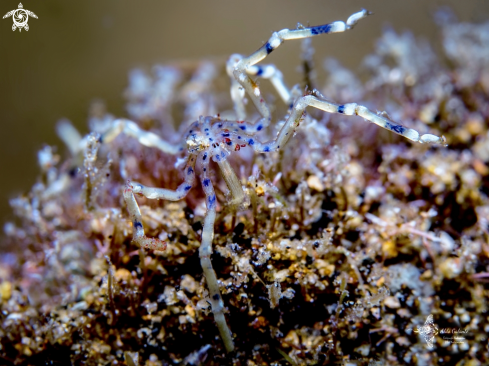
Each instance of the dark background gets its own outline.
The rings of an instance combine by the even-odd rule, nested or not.
[[[317,25],[339,20],[345,21],[349,15],[364,7],[375,14],[361,21],[354,31],[314,38],[313,44],[316,50],[315,58],[321,81],[322,61],[327,56],[337,57],[348,68],[357,69],[365,55],[371,52],[384,26],[390,25],[399,31],[410,29],[415,35],[427,37],[434,45],[439,40],[436,26],[433,21],[433,12],[442,5],[449,5],[462,21],[483,21],[489,18],[489,0],[465,0],[439,1],[417,0],[362,1],[346,0],[199,0],[158,1],[98,0],[69,1],[53,0],[24,0],[24,8],[34,12],[39,19],[29,18],[29,31],[12,31],[12,18],[0,19],[0,189],[0,224],[12,217],[8,204],[8,199],[29,190],[38,173],[36,151],[45,144],[63,146],[55,134],[55,124],[62,117],[68,118],[83,132],[87,132],[86,121],[88,108],[92,100],[99,98],[106,102],[110,112],[118,116],[125,116],[122,93],[126,85],[129,70],[135,67],[150,68],[153,64],[177,60],[188,60],[219,56],[224,58],[233,53],[248,54],[257,49],[275,31],[285,28],[295,28],[297,23]],[[270,56],[270,62],[278,65],[290,86],[301,80],[298,72],[300,41],[287,43]],[[18,0],[0,0],[0,16],[18,7]]]

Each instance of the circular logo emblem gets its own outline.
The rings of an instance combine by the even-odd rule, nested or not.
[[[12,15],[13,21],[16,27],[21,28],[25,26],[27,24],[28,20],[28,14],[26,10],[22,9],[16,9]]]

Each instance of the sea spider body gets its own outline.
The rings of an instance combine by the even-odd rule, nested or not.
[[[223,124],[219,118],[207,117],[200,116],[199,121],[193,123],[189,129],[185,138],[187,149],[189,154],[197,154],[206,151],[216,162],[226,158],[229,154],[229,150],[220,147],[224,144],[231,145],[230,134],[228,130],[222,128]]]
[[[303,95],[287,88],[279,71],[274,65],[256,65],[287,40],[312,37],[318,35],[345,31],[352,28],[358,21],[369,14],[365,9],[350,16],[346,22],[339,21],[324,25],[311,27],[300,26],[294,30],[285,29],[274,33],[266,43],[250,56],[232,55],[226,65],[226,69],[231,81],[231,97],[233,101],[236,117],[235,121],[223,120],[218,117],[201,117],[189,127],[181,144],[173,145],[165,141],[154,133],[143,130],[134,122],[122,119],[115,120],[110,127],[100,138],[101,142],[108,143],[121,133],[134,137],[143,145],[157,148],[166,153],[175,155],[187,150],[187,155],[184,173],[184,181],[176,190],[148,187],[136,182],[128,182],[123,194],[133,225],[133,241],[143,248],[155,250],[165,250],[167,243],[158,239],[146,237],[139,208],[134,195],[138,194],[150,199],[181,200],[187,195],[194,183],[196,165],[200,166],[200,177],[202,188],[206,196],[206,213],[203,224],[201,245],[199,251],[200,259],[209,292],[209,302],[226,349],[230,353],[234,348],[232,337],[224,315],[224,305],[221,297],[217,278],[210,259],[214,234],[217,201],[212,182],[208,172],[210,159],[217,163],[230,193],[230,198],[227,205],[232,212],[247,206],[247,200],[241,184],[227,158],[231,152],[248,146],[261,154],[280,150],[294,134],[304,118],[306,107],[311,106],[327,112],[348,115],[357,115],[368,121],[402,136],[415,142],[445,144],[445,139],[431,134],[420,135],[417,131],[394,122],[355,103],[339,105],[318,98],[319,93],[315,93]],[[252,77],[269,79],[279,95],[289,108],[288,117],[275,138],[263,142],[255,136],[271,123],[271,113],[257,83]],[[245,95],[251,100],[261,115],[255,123],[246,121]]]

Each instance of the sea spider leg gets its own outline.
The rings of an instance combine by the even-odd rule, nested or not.
[[[291,94],[290,90],[286,85],[283,78],[283,75],[280,70],[273,65],[251,65],[246,70],[247,75],[256,76],[265,79],[270,79],[270,81],[286,105],[291,102]],[[241,55],[235,54],[230,57],[227,64],[227,72],[231,79],[231,97],[234,104],[237,117],[238,120],[244,120],[246,117],[246,113],[244,103],[245,91],[241,85],[237,81],[233,73],[236,66],[244,57]]]
[[[222,160],[218,162],[218,164],[220,169],[224,180],[231,194],[231,200],[227,203],[234,211],[238,209],[245,201],[245,195],[241,183],[235,173],[228,160]]]
[[[245,194],[241,183],[233,169],[227,160],[223,160],[218,163],[223,178],[229,190],[229,197],[227,197],[227,201],[218,218],[218,223],[229,214],[232,214],[231,229],[233,229],[236,223],[237,211],[247,209],[250,203],[249,197]],[[246,147],[246,144],[242,145]]]
[[[420,135],[418,131],[403,126],[377,114],[371,111],[365,107],[354,103],[339,105],[308,95],[297,100],[289,117],[276,138],[272,140],[262,143],[253,138],[248,138],[246,142],[258,152],[267,152],[277,150],[287,142],[293,134],[293,132],[299,125],[303,117],[306,107],[311,106],[330,113],[337,113],[347,115],[357,115],[379,126],[402,136],[414,142],[425,143],[432,143],[446,145],[446,141],[444,137],[439,137],[432,134],[426,134]]]
[[[126,119],[118,119],[113,121],[113,125],[100,137],[100,142],[107,143],[112,141],[121,133],[122,133],[135,138],[143,145],[150,147],[154,147],[168,154],[176,154],[182,150],[182,147],[178,145],[173,145],[163,140],[157,135],[151,132],[143,130],[134,122]]]
[[[246,117],[246,111],[244,101],[245,95],[245,91],[235,78],[233,73],[236,66],[242,59],[242,55],[237,54],[233,54],[228,60],[226,65],[226,69],[227,73],[231,80],[230,96],[233,101],[234,107],[236,114],[237,120],[244,120]]]
[[[275,88],[285,104],[289,103],[291,98],[291,94],[290,90],[286,85],[283,79],[283,75],[281,71],[273,65],[250,65],[246,70],[247,74],[253,76],[258,76],[264,79],[270,79],[270,81]]]
[[[154,188],[148,187],[136,182],[128,182],[123,194],[133,225],[133,241],[142,248],[161,251],[166,249],[167,243],[156,238],[148,238],[145,234],[140,210],[136,200],[134,194],[140,194],[149,199],[163,199],[173,201],[177,201],[183,199],[188,193],[192,187],[195,177],[195,173],[194,169],[196,159],[196,155],[190,155],[185,171],[185,180],[176,190],[172,190],[160,188]]]
[[[209,299],[214,317],[222,339],[227,352],[233,352],[234,346],[230,330],[227,324],[224,314],[224,306],[220,292],[216,274],[212,266],[210,257],[212,253],[212,246],[214,235],[214,224],[216,217],[216,197],[211,180],[208,176],[207,172],[209,165],[209,160],[202,158],[202,168],[201,181],[204,192],[206,196],[206,213],[202,233],[202,238],[199,253],[201,264],[209,291]]]
[[[265,101],[257,84],[248,75],[248,69],[268,56],[271,52],[279,47],[286,40],[306,38],[311,37],[316,35],[343,32],[350,29],[361,19],[371,14],[364,9],[361,11],[353,14],[347,19],[346,23],[342,21],[338,21],[328,24],[317,26],[300,28],[294,30],[284,29],[278,32],[274,32],[267,43],[249,56],[242,59],[236,63],[233,73],[236,80],[244,89],[255,105],[259,112],[262,116],[265,124],[269,123],[271,119],[270,111]],[[235,96],[232,89],[231,93],[234,101],[236,101]]]

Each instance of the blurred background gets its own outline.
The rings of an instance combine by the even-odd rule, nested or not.
[[[36,153],[44,144],[57,145],[59,152],[64,153],[64,148],[55,133],[55,123],[62,118],[68,118],[83,133],[87,133],[87,116],[90,103],[95,99],[104,100],[111,114],[125,116],[123,92],[127,84],[127,75],[132,68],[139,67],[149,70],[153,64],[182,60],[196,60],[208,57],[226,57],[233,53],[249,54],[257,49],[275,31],[285,28],[295,28],[297,23],[317,25],[339,20],[345,21],[351,14],[365,8],[374,12],[373,16],[361,21],[354,31],[314,38],[315,60],[320,81],[325,80],[321,62],[328,56],[337,58],[350,69],[357,70],[366,54],[371,52],[384,27],[389,25],[398,31],[411,30],[415,35],[427,38],[436,47],[439,35],[432,15],[440,6],[449,6],[462,21],[480,22],[489,19],[489,4],[488,0],[440,1],[412,0],[407,1],[351,0],[204,0],[155,1],[93,0],[76,1],[46,0],[41,1],[25,0],[23,6],[37,15],[38,19],[29,18],[29,31],[12,31],[12,17],[0,20],[0,134],[3,138],[0,143],[0,225],[12,218],[8,200],[30,189],[38,174]],[[302,80],[298,71],[300,48],[300,42],[289,42],[271,55],[269,61],[278,65],[283,72],[289,86]],[[1,0],[0,16],[18,7],[18,0]]]

